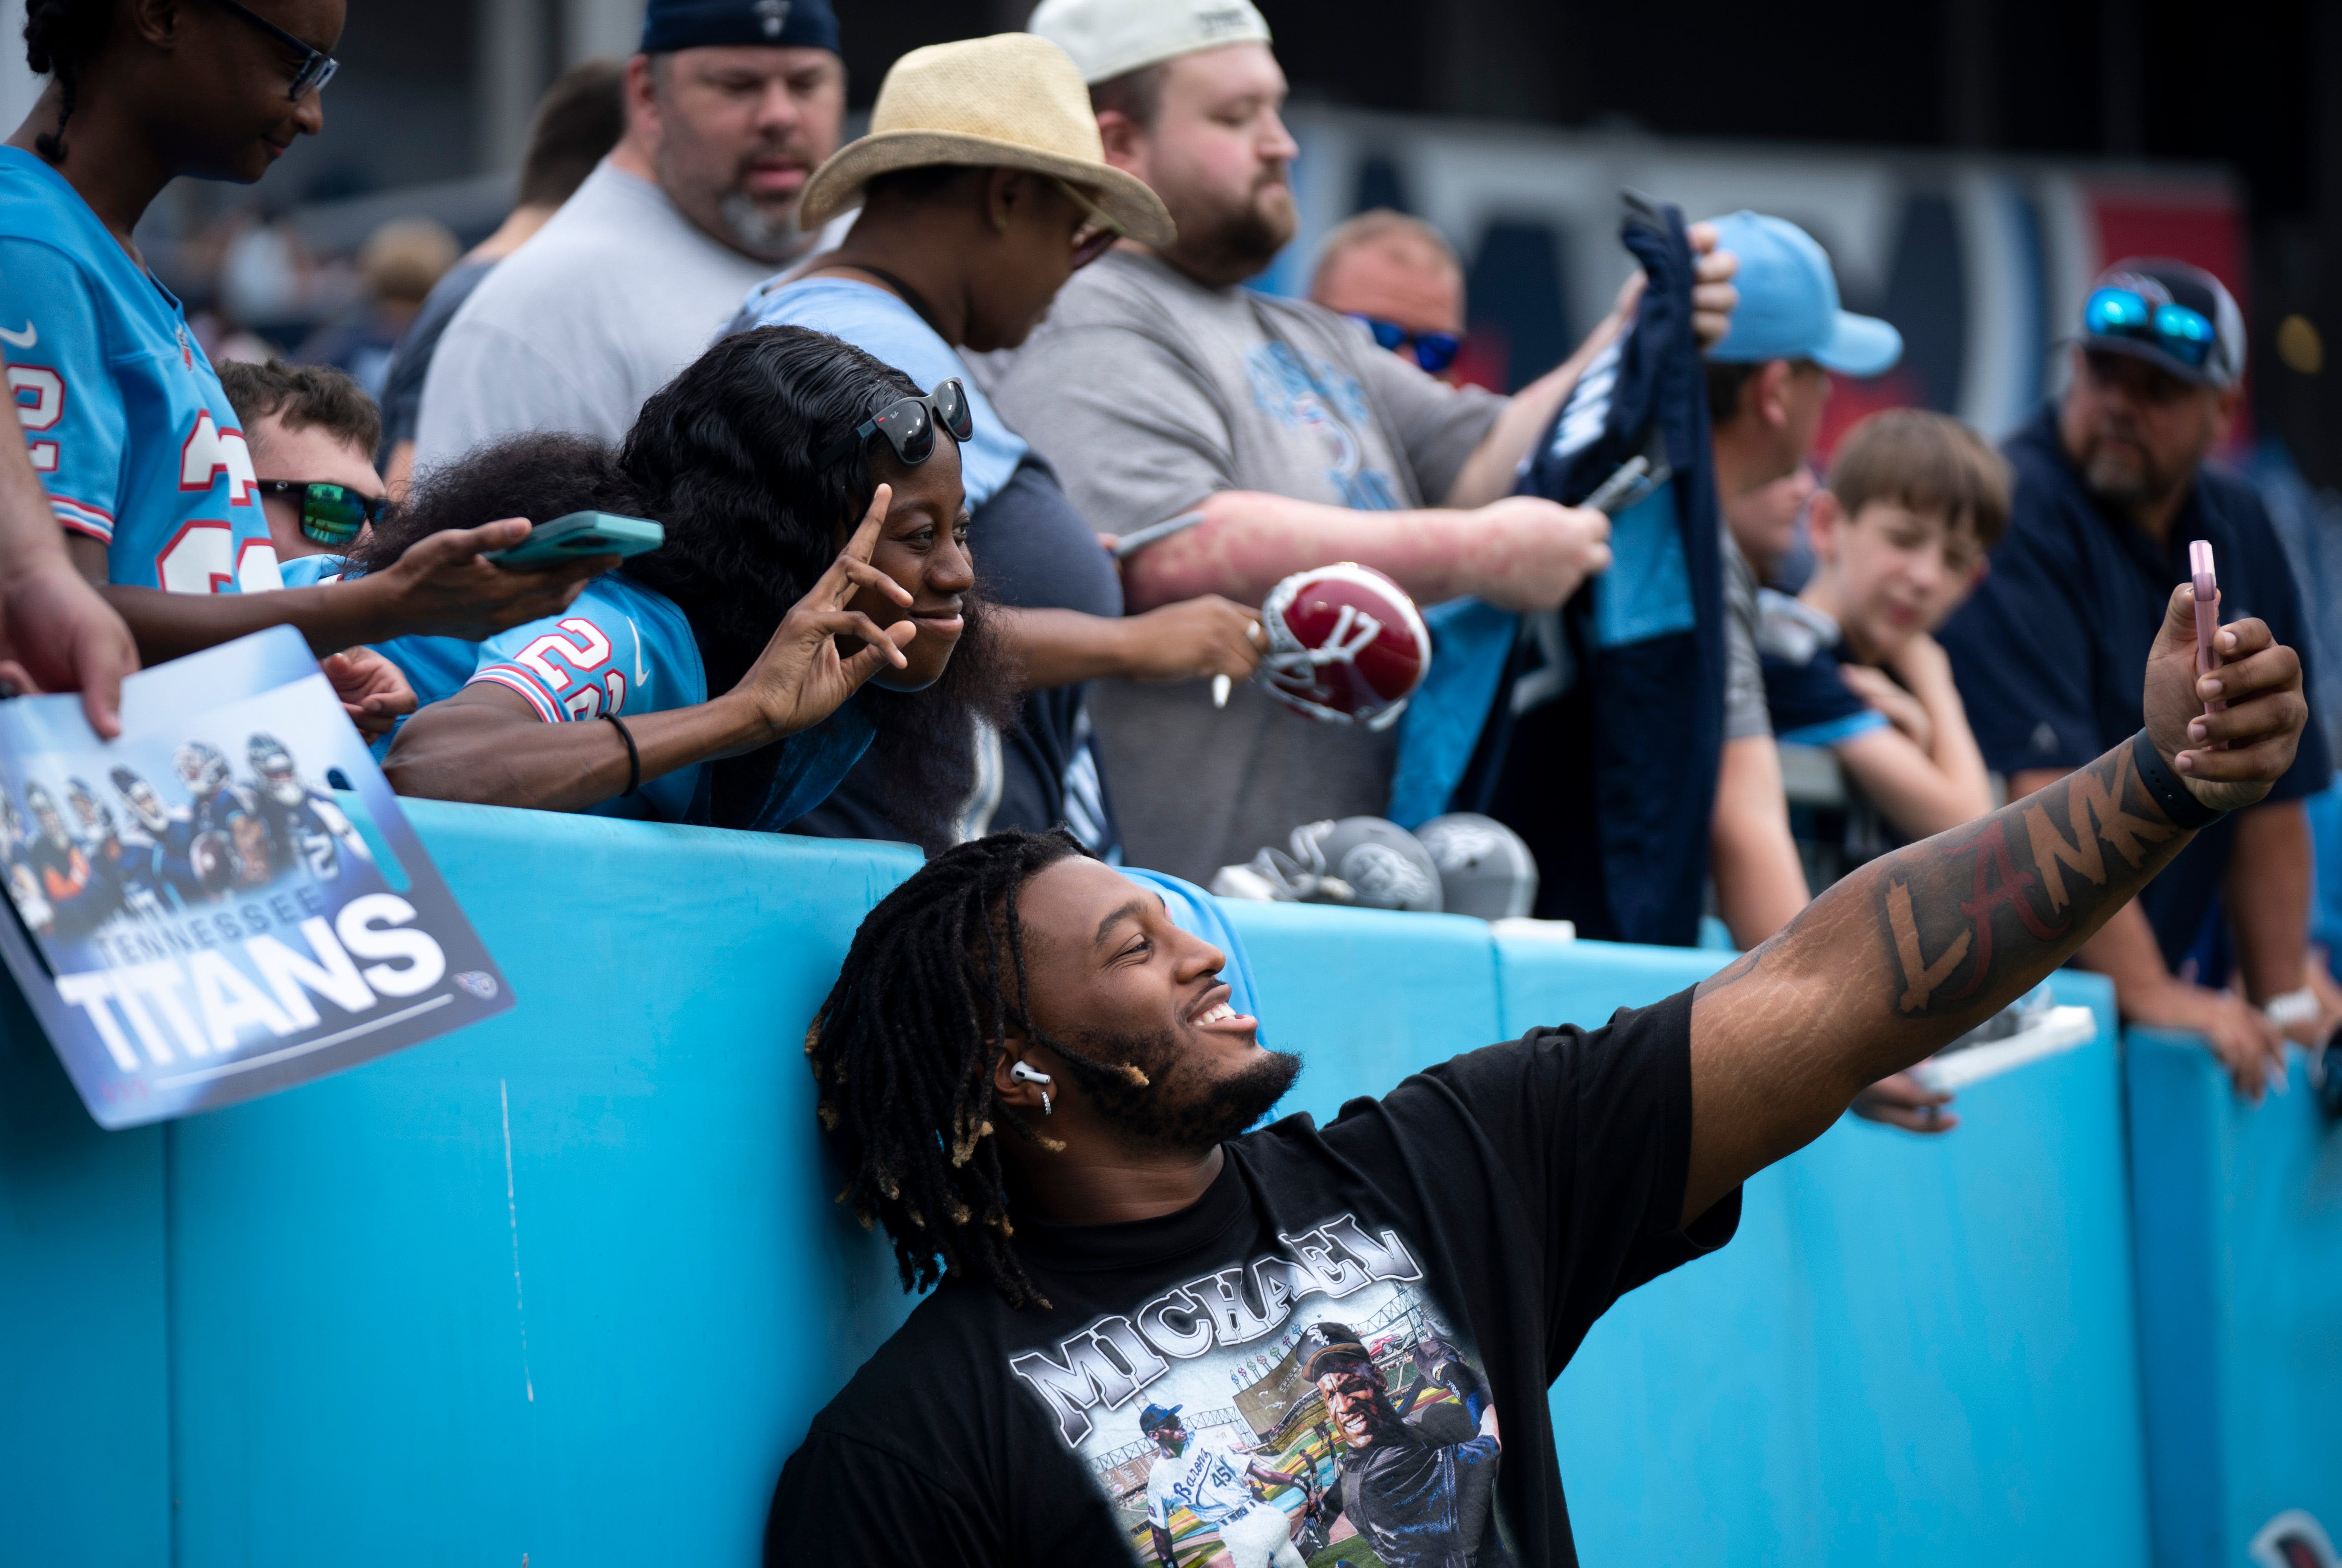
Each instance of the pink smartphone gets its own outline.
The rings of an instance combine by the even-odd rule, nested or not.
[[[2199,676],[2219,667],[2220,662],[2215,641],[2218,626],[2218,596],[2212,545],[2208,540],[2191,541],[2188,553],[2194,599],[2194,611],[2197,644],[2197,664]],[[2206,704],[2206,713],[2224,710],[2225,703],[2215,700]]]

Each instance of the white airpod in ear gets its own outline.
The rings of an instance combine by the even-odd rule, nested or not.
[[[1020,1060],[1013,1064],[1010,1076],[1016,1081],[1046,1085],[1053,1082],[1052,1077],[1036,1070],[1026,1062]]]

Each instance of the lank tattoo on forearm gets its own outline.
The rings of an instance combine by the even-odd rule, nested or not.
[[[2130,748],[2127,744],[2050,786],[1959,830],[1899,852],[1883,862],[1879,886],[1884,924],[1904,984],[1895,1005],[1907,1017],[1948,1009],[1969,1001],[2017,966],[2039,963],[2047,949],[2075,945],[2096,914],[2121,904],[2170,858],[2183,837],[2137,778]]]

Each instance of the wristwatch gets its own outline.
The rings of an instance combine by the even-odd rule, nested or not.
[[[2281,1029],[2316,1019],[2321,1011],[2316,993],[2310,986],[2303,987],[2272,998],[2262,1008],[2265,1018]]]

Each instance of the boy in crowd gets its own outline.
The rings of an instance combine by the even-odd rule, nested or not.
[[[1948,830],[1994,809],[1990,783],[1943,651],[1931,635],[1978,583],[2008,518],[2008,478],[2005,463],[1972,430],[1946,414],[1906,408],[1876,414],[1857,425],[1838,448],[1827,485],[1813,495],[1807,525],[1817,566],[1798,597],[1761,592],[1759,644],[1769,716],[1781,743],[1831,747],[1855,787],[1907,842]]]
[[[218,367],[220,381],[245,435],[272,541],[288,582],[318,583],[317,568],[294,566],[302,557],[345,554],[379,516],[385,501],[385,487],[371,460],[381,429],[377,406],[345,372],[328,366],[223,361]],[[370,738],[388,734],[400,716],[415,709],[415,695],[394,663],[364,646],[355,646],[322,660],[352,721]]]

